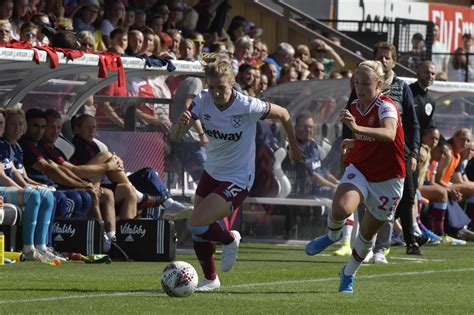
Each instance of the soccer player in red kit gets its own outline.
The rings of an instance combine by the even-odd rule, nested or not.
[[[360,231],[354,244],[351,257],[340,273],[340,284],[339,291],[345,293],[352,293],[355,274],[364,259],[374,246],[376,234],[386,221],[391,221],[403,192],[405,173],[404,148],[404,135],[400,115],[396,106],[391,99],[381,94],[384,76],[382,64],[378,61],[363,61],[358,67],[353,77],[353,82],[357,97],[348,109],[344,109],[341,114],[341,121],[355,133],[355,139],[345,139],[342,145],[342,149],[344,156],[345,172],[335,193],[331,212],[328,216],[328,233],[311,241],[306,247],[305,251],[309,255],[315,255],[340,239],[342,235],[342,229],[346,220],[357,208],[362,201],[368,209],[361,223]]]

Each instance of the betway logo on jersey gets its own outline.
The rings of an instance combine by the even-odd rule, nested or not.
[[[357,134],[355,136],[357,140],[366,141],[376,141],[375,138],[363,135]]]
[[[216,138],[217,139],[233,141],[239,141],[242,135],[242,131],[233,133],[222,133],[218,130],[209,130],[204,127],[203,128],[204,132],[210,137]]]
[[[55,222],[53,228],[53,233],[60,234],[67,234],[71,237],[73,237],[75,235],[76,229],[70,224],[61,224],[57,222]]]
[[[142,238],[144,237],[146,233],[146,229],[143,228],[142,225],[132,225],[129,223],[127,223],[122,226],[121,226],[120,230],[121,234],[136,235],[140,236]]]

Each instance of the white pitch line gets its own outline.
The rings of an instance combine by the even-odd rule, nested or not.
[[[91,298],[104,297],[125,296],[129,296],[145,294],[152,294],[161,293],[161,290],[145,290],[143,291],[126,292],[104,293],[84,295],[64,296],[25,299],[0,301],[0,305],[9,304],[17,304],[26,303],[43,302]],[[284,285],[304,283],[313,283],[334,281],[339,280],[339,277],[332,277],[328,278],[324,278],[301,280],[294,280],[270,282],[254,283],[237,285],[225,286],[221,289],[231,289],[246,288],[266,286]],[[474,268],[459,268],[461,269],[443,270],[429,270],[417,272],[387,273],[385,274],[358,276],[357,279],[373,279],[389,277],[410,276],[426,275],[440,273],[470,272],[474,270]]]

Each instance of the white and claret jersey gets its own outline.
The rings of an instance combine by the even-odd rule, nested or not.
[[[194,120],[199,119],[206,134],[209,140],[207,158],[205,165],[205,170],[210,176],[219,181],[229,181],[243,188],[250,189],[254,181],[255,165],[255,155],[256,123],[259,119],[263,120],[268,114],[270,110],[270,103],[233,91],[235,99],[224,106],[219,106],[215,105],[210,94],[205,90],[195,97],[189,109]]]

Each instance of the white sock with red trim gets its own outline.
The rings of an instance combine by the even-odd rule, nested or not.
[[[344,270],[344,275],[354,275],[359,267],[362,263],[368,254],[373,248],[375,244],[376,238],[374,237],[369,241],[366,240],[359,234],[355,242],[352,254]]]

